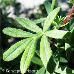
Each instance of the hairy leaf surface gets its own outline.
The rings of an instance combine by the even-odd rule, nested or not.
[[[5,28],[3,29],[3,33],[4,33],[10,36],[15,37],[32,37],[37,35],[38,34],[34,34],[21,30],[21,29],[9,28]]]
[[[32,40],[28,45],[23,54],[21,59],[20,66],[21,73],[25,73],[28,68],[30,65],[31,60],[34,55],[36,46],[36,40]]]
[[[53,21],[60,9],[59,7],[55,9],[51,12],[50,13],[47,17],[44,23],[43,31],[45,31],[43,32],[47,31]]]
[[[59,30],[50,30],[52,31],[48,31],[44,34],[47,36],[53,38],[58,38],[56,39],[60,38],[58,39],[67,38],[70,36],[70,32],[69,31]]]
[[[10,61],[14,59],[18,56],[24,51],[26,47],[32,39],[30,38],[26,38],[28,39],[24,39],[18,42],[13,45],[5,52],[4,52],[3,56],[3,60],[6,61]]]
[[[47,65],[47,64],[52,54],[52,52],[48,41],[46,36],[44,34],[41,39],[40,46],[40,56],[43,63],[46,69]]]
[[[42,33],[42,29],[40,28],[33,22],[28,19],[24,18],[16,18],[17,22],[23,26],[24,27],[28,29],[37,33]]]

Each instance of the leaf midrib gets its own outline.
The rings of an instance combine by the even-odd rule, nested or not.
[[[14,51],[12,51],[6,58],[8,58],[9,56],[12,55],[12,53],[14,53],[18,48],[23,45],[24,43],[21,44],[19,47],[16,48]],[[25,48],[28,46],[26,45]],[[22,52],[26,49],[23,50]],[[28,44],[29,42],[27,44]],[[27,40],[28,41],[28,40]],[[30,41],[30,40],[29,40]]]
[[[45,40],[44,38],[44,47],[45,51],[46,61],[47,61],[46,51],[46,47]]]

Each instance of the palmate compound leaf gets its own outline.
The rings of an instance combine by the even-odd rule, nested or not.
[[[63,39],[61,38],[65,39],[63,38],[69,38],[70,36],[70,32],[69,31],[59,30],[50,30],[52,31],[48,31],[44,34],[47,36],[52,38]]]
[[[30,65],[31,60],[34,55],[35,51],[36,45],[37,40],[32,40],[27,47],[24,52],[21,59],[20,66],[21,73],[25,73],[28,68]]]
[[[28,39],[24,39],[18,42],[13,45],[5,52],[4,52],[3,56],[3,60],[6,61],[10,61],[14,59],[22,53],[25,49],[29,43],[32,39],[33,38],[26,38]]]
[[[60,9],[60,7],[57,8],[50,12],[46,19],[44,23],[43,32],[46,32],[55,18]]]
[[[51,47],[50,49],[49,43],[46,36],[44,34],[41,39],[40,46],[40,56],[43,63],[45,67],[46,68],[49,60],[52,54]]]
[[[11,28],[7,27],[9,28],[4,28],[3,31],[3,33],[13,37],[32,37],[37,35],[38,34],[34,34],[21,30],[22,29]]]
[[[42,34],[42,29],[37,26],[36,24],[28,19],[24,18],[16,18],[17,22],[23,26],[24,27],[32,31],[40,34],[41,32]]]

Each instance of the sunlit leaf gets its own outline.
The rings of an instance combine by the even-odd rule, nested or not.
[[[3,60],[6,61],[10,61],[14,59],[22,53],[25,49],[29,43],[32,39],[31,38],[27,38],[27,39],[22,40],[18,42],[13,45],[5,52],[4,52],[3,56]]]
[[[45,67],[43,67],[34,74],[44,74],[45,72]]]
[[[69,49],[71,46],[69,45],[70,44],[65,42],[65,50]]]
[[[56,39],[60,38],[58,39],[67,38],[70,36],[70,32],[69,31],[59,30],[50,30],[52,31],[48,31],[44,34],[47,36],[53,38],[58,38]]]
[[[37,33],[42,33],[42,29],[40,28],[33,22],[28,19],[24,18],[16,18],[17,22],[23,26],[24,27],[28,29]]]
[[[50,74],[47,70],[45,74]]]
[[[10,36],[15,37],[32,37],[37,35],[38,34],[34,34],[21,30],[21,29],[9,28],[5,28],[3,29],[3,33],[4,33]]]
[[[28,45],[23,54],[21,59],[20,66],[21,73],[25,73],[28,68],[30,65],[31,60],[34,55],[36,46],[36,40],[32,40]]]
[[[51,11],[54,9],[55,1],[56,0],[52,0]]]
[[[45,31],[43,32],[47,31],[53,21],[60,9],[59,7],[55,9],[51,12],[50,13],[47,17],[44,23],[43,31]]]
[[[46,69],[46,67],[48,62],[52,54],[52,52],[48,41],[46,36],[44,34],[41,39],[40,46],[40,56],[43,63]]]

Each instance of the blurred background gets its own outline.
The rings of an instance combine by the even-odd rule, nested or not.
[[[18,41],[22,39],[23,38],[14,38],[6,35],[2,33],[2,30],[7,27],[11,27],[24,30],[25,31],[29,31],[23,27],[16,22],[15,19],[15,18],[20,17],[24,18],[28,18],[33,21],[34,20],[41,18],[47,17],[47,13],[45,9],[45,7],[43,3],[45,2],[43,1],[47,1],[51,3],[52,3],[52,0],[0,0],[0,44],[1,42],[0,49],[0,72],[1,72],[0,74],[8,74],[8,73],[12,74],[17,74],[16,72],[12,72],[10,73],[10,71],[8,72],[8,70],[15,70],[19,70],[20,68],[20,63],[21,55],[17,58],[12,61],[9,62],[3,61],[3,52],[5,51],[12,45]],[[60,8],[61,6],[61,9],[59,13],[57,14],[62,17],[65,16],[63,17],[67,16],[67,15],[70,10],[72,6],[72,5],[69,1],[65,0],[56,0],[55,4],[55,8],[59,6]],[[29,69],[32,70],[37,70],[41,67],[33,63],[31,63],[31,65]],[[69,25],[72,24],[74,19],[70,21],[70,24],[69,24],[67,29],[69,30]],[[70,65],[73,64],[74,61],[72,57],[72,61],[69,63]],[[36,24],[41,27],[43,27],[40,25],[44,23],[38,23],[40,24]],[[70,67],[74,69],[74,65],[73,67]],[[19,74],[21,73],[19,72],[18,72]],[[28,74],[27,72],[26,74]],[[31,74],[30,72],[29,74]]]

